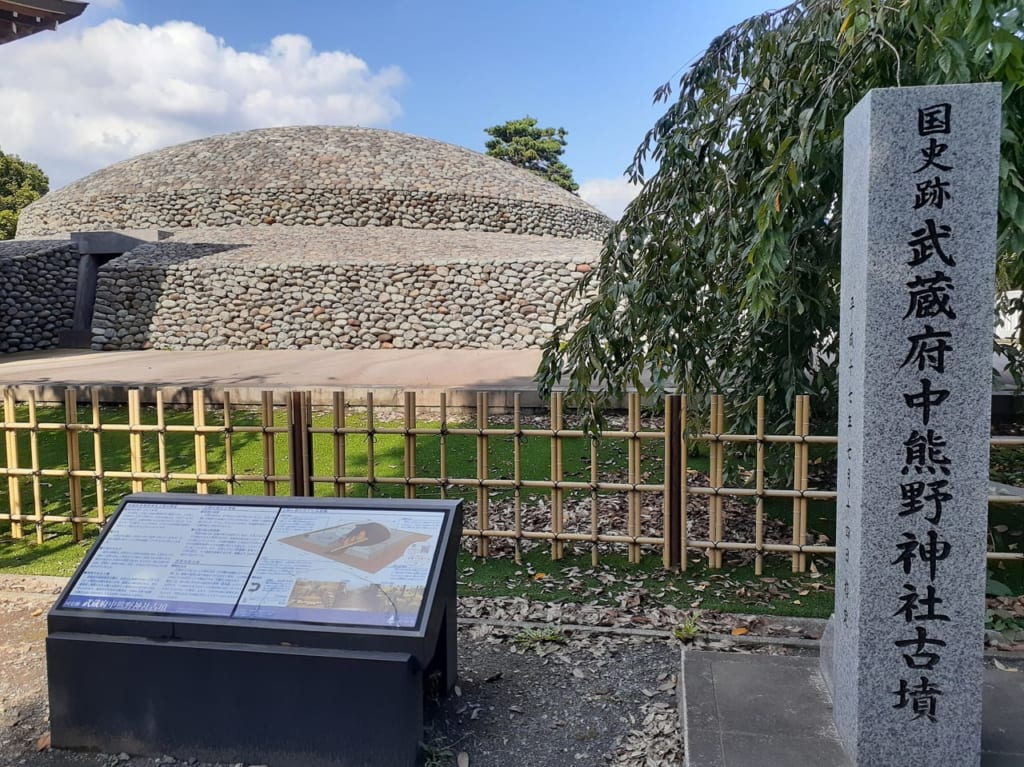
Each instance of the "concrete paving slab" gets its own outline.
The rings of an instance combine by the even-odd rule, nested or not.
[[[819,672],[818,657],[773,656],[684,650],[682,656],[682,681],[679,705],[685,745],[685,767],[789,767],[804,764],[820,767],[850,767],[833,723],[831,700]],[[1004,664],[1008,671],[990,665],[985,671],[982,767],[1024,767],[1024,730],[1021,726],[1021,710],[1024,703],[1024,673],[1019,662]]]
[[[65,388],[99,388],[104,401],[124,401],[128,389],[141,388],[144,401],[153,401],[156,389],[164,390],[166,402],[189,401],[191,389],[230,389],[235,402],[259,402],[261,391],[275,389],[299,389],[314,392],[314,404],[329,404],[334,391],[345,391],[350,402],[357,403],[371,390],[378,405],[401,405],[404,391],[416,391],[419,405],[436,406],[439,392],[446,392],[451,407],[474,405],[477,391],[505,392],[492,402],[497,409],[511,405],[512,395],[518,391],[524,408],[541,405],[533,378],[541,357],[540,350],[455,350],[433,349],[401,350],[288,350],[136,351],[102,352],[66,349],[0,355],[0,388],[10,388],[22,395],[33,389],[40,401],[62,401]]]
[[[832,718],[832,710],[824,684],[817,672],[817,658],[684,651],[682,657],[683,684],[680,699],[680,720],[683,726],[687,767],[790,767],[801,764],[812,764],[818,767],[848,767]]]

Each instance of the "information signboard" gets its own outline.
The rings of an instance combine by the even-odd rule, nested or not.
[[[331,506],[230,505],[222,503],[172,502],[169,496],[166,503],[127,501],[112,521],[58,607],[141,613],[155,613],[408,628],[420,625],[425,594],[436,563],[445,520],[445,511]]]
[[[54,747],[147,754],[187,753],[205,762],[271,763],[279,767],[414,767],[423,733],[425,679],[437,677],[442,691],[453,691],[457,677],[457,611],[456,566],[461,529],[460,500],[263,497],[143,493],[125,497],[48,615],[47,656],[51,742]]]

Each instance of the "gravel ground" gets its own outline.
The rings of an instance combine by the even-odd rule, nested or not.
[[[559,607],[516,600],[469,600],[464,600],[459,632],[459,684],[455,695],[428,705],[423,761],[427,767],[495,767],[514,764],[518,767],[553,767],[574,764],[655,767],[682,764],[675,694],[680,645],[666,630],[568,624],[590,622],[584,610],[567,605],[562,616]],[[0,661],[4,672],[0,684],[0,765],[35,767],[135,767],[182,764],[205,767],[185,754],[143,757],[124,754],[90,754],[48,749],[44,645],[46,629],[45,614],[63,584],[63,579],[0,575]],[[739,644],[714,634],[704,642],[714,649],[777,652],[807,651],[809,644]],[[794,643],[807,628],[793,627]],[[775,626],[771,634],[788,633]]]

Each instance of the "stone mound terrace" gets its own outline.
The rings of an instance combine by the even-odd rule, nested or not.
[[[43,197],[21,212],[17,237],[34,238],[75,231],[160,228],[169,230],[231,226],[390,226],[416,229],[465,230],[600,240],[611,224],[603,214],[567,191],[524,170],[467,149],[406,134],[364,128],[305,126],[256,130],[216,136],[155,151],[106,168]]]

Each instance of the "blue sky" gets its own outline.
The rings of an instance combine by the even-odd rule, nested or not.
[[[639,142],[663,109],[652,106],[652,90],[681,71],[719,31],[751,15],[777,6],[760,0],[647,0],[641,4],[611,0],[569,0],[559,3],[514,3],[485,0],[268,1],[260,0],[95,0],[81,17],[58,30],[0,47],[0,102],[10,106],[0,114],[0,148],[42,165],[55,188],[117,160],[204,135],[272,125],[313,123],[356,124],[399,130],[484,151],[485,127],[530,114],[546,126],[562,126],[569,131],[565,160],[582,186],[580,195],[615,216],[631,193],[621,176]]]

